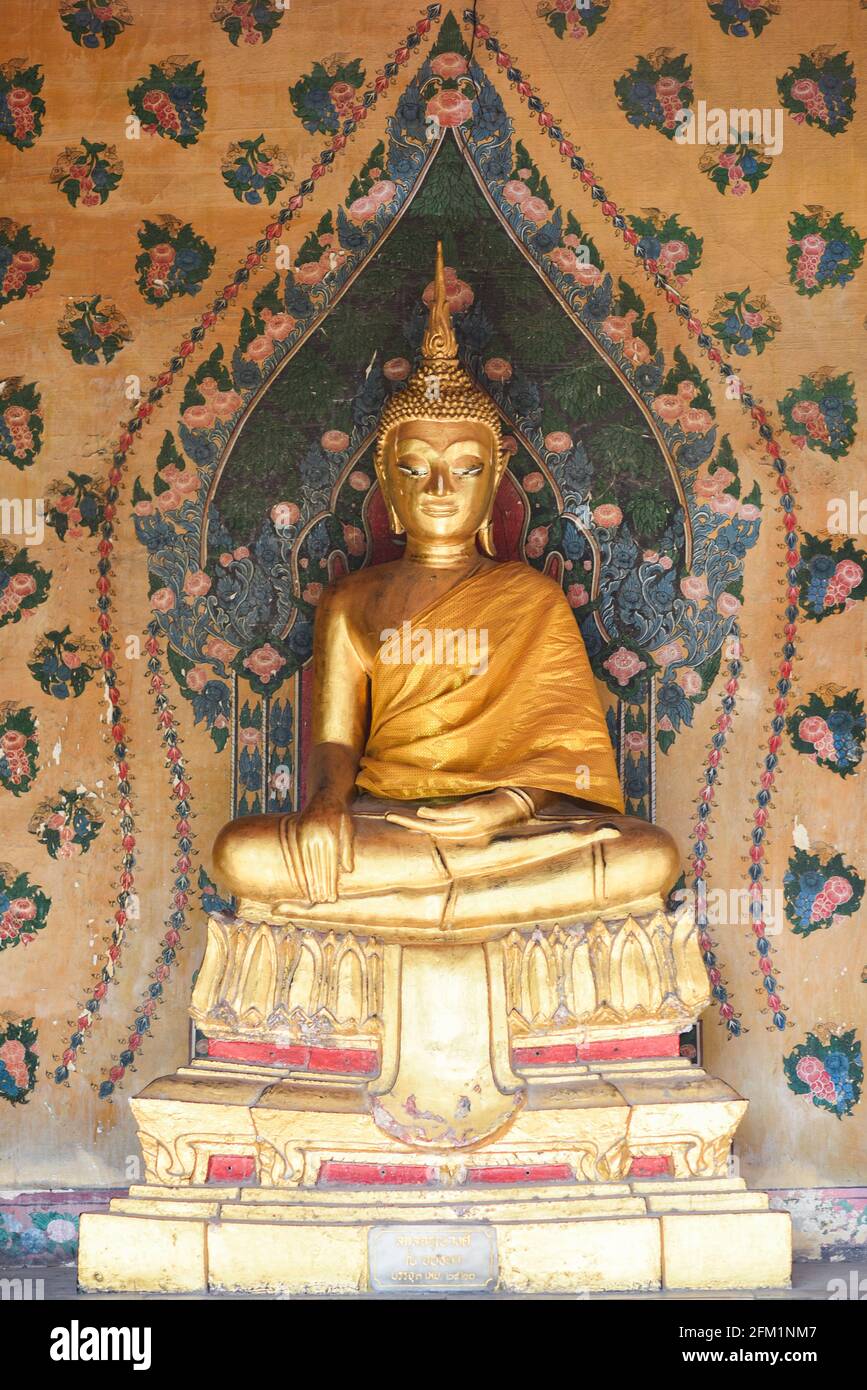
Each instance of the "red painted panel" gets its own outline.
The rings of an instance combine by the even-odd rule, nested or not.
[[[574,1176],[572,1168],[567,1164],[542,1164],[527,1166],[512,1165],[469,1169],[466,1180],[470,1183],[496,1183],[511,1184],[523,1182],[545,1182],[571,1180]]]
[[[378,1052],[374,1049],[351,1049],[311,1047],[309,1051],[309,1070],[344,1074],[371,1074],[377,1071],[379,1063]]]
[[[629,1171],[628,1176],[637,1178],[670,1175],[673,1171],[672,1159],[670,1155],[654,1155],[652,1156],[639,1156],[633,1157]]]
[[[240,1040],[232,1041],[209,1039],[207,1056],[214,1058],[288,1067],[298,1070],[310,1070],[344,1075],[376,1073],[379,1061],[378,1052],[374,1049],[349,1049],[314,1047],[303,1045],[279,1045]]]
[[[631,1037],[594,1042],[578,1045],[578,1060],[601,1060],[679,1057],[679,1033],[673,1033],[668,1035]]]
[[[317,1185],[345,1184],[350,1185],[381,1185],[385,1186],[404,1185],[426,1185],[436,1180],[436,1170],[428,1166],[391,1164],[383,1165],[372,1163],[326,1160],[321,1164],[317,1179]]]
[[[251,1155],[225,1154],[214,1154],[209,1157],[206,1176],[206,1183],[235,1183],[246,1180],[255,1176],[255,1158]]]
[[[579,1061],[679,1057],[679,1034],[673,1033],[665,1036],[643,1036],[575,1044],[551,1044],[533,1048],[517,1047],[513,1049],[513,1063],[518,1066],[567,1064]]]
[[[513,1050],[513,1064],[518,1065],[563,1064],[577,1061],[577,1049],[575,1044],[556,1044],[532,1048],[522,1048],[518,1047]]]
[[[248,1041],[229,1041],[209,1038],[207,1056],[223,1060],[231,1060],[255,1063],[307,1068],[310,1048],[300,1045],[279,1046],[271,1044]]]

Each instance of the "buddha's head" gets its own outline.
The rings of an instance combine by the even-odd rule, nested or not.
[[[499,416],[494,404],[460,365],[446,292],[442,247],[438,242],[433,298],[422,346],[422,362],[403,390],[396,391],[388,400],[382,412],[375,457],[376,470],[393,531],[420,542],[469,541],[474,535],[485,554],[494,555],[491,517],[495,495],[505,464]]]

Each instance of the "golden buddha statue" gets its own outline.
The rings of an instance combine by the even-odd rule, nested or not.
[[[326,590],[317,612],[314,642],[313,742],[307,804],[299,814],[247,816],[224,827],[214,846],[215,875],[237,897],[244,920],[404,929],[404,938],[489,939],[493,931],[549,922],[659,910],[680,869],[672,838],[658,827],[625,815],[611,746],[584,645],[561,587],[523,563],[496,563],[490,517],[505,463],[498,410],[459,364],[439,245],[433,298],[419,369],[383,409],[374,463],[394,532],[407,536],[404,558],[350,574]]]
[[[522,563],[496,563],[491,538],[492,505],[505,464],[496,409],[458,364],[438,247],[435,288],[420,369],[383,409],[375,465],[394,529],[407,534],[404,558],[348,576],[326,592],[316,617],[311,791],[300,814],[249,816],[222,829],[213,851],[217,877],[238,899],[236,914],[213,913],[189,1011],[203,1038],[192,1063],[150,1083],[133,1102],[147,1181],[81,1221],[79,1280],[84,1287],[192,1292],[204,1289],[321,1294],[461,1287],[510,1291],[775,1286],[789,1281],[790,1219],[726,1172],[730,1143],[748,1103],[679,1054],[679,1035],[709,1002],[709,987],[692,915],[663,910],[680,865],[673,841],[660,829],[625,816],[611,748],[584,645],[560,587]]]

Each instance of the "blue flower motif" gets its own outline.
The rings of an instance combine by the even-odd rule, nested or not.
[[[814,575],[820,578],[824,578],[829,577],[835,573],[836,569],[836,562],[831,556],[820,554],[814,557],[811,563],[811,570]]]

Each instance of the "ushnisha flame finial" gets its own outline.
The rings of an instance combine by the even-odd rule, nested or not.
[[[429,310],[428,323],[422,343],[422,358],[425,365],[430,365],[442,359],[457,360],[457,342],[454,332],[447,294],[442,242],[437,240],[434,285],[434,294]]]

